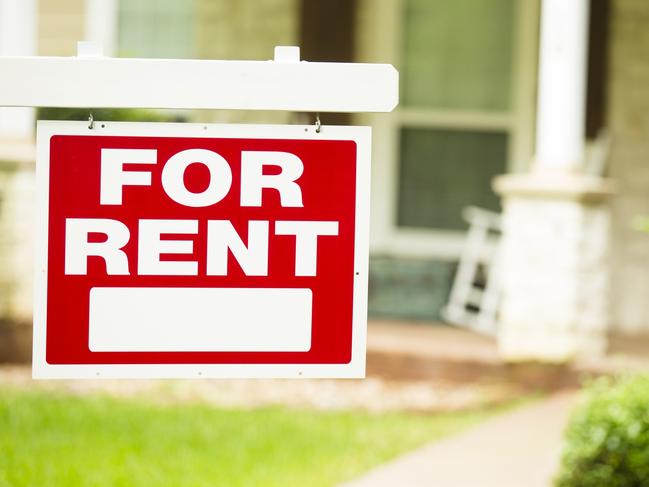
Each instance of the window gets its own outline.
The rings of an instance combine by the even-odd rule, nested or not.
[[[195,23],[195,0],[120,0],[118,15],[118,55],[122,57],[132,57],[191,58],[195,57],[194,27]]]
[[[374,253],[429,257],[453,260],[459,256],[467,223],[462,220],[462,207],[475,205],[498,211],[500,198],[490,189],[493,177],[500,174],[525,170],[532,159],[538,38],[539,0],[464,0],[457,2],[442,0],[386,0],[379,2],[361,1],[360,17],[368,19],[365,30],[359,33],[360,59],[371,62],[392,62],[400,72],[400,105],[392,114],[371,118],[374,127],[373,212],[371,245]],[[359,122],[371,121],[360,117]]]
[[[493,176],[504,173],[507,154],[507,135],[502,132],[485,132],[462,130],[436,130],[403,128],[401,134],[401,143],[398,200],[398,212],[397,225],[404,227],[438,228],[462,230],[467,226],[460,218],[463,208],[469,204],[495,210],[499,208],[498,198],[490,189],[490,182]]]
[[[466,226],[461,218],[462,207],[472,204],[498,210],[498,199],[491,190],[491,178],[506,171],[508,128],[499,122],[508,117],[511,105],[513,42],[515,0],[464,0],[460,3],[441,0],[406,0],[403,10],[402,61],[402,115],[400,134],[400,157],[397,208],[397,226],[402,227],[460,230]],[[453,116],[463,118],[451,128],[448,123]],[[416,129],[410,122],[410,114],[418,114]],[[489,129],[478,130],[474,125],[478,121]]]
[[[514,4],[514,0],[463,0],[459,2],[450,2],[446,0],[406,0],[403,14],[403,48],[401,64],[402,80],[402,106],[407,107],[423,107],[431,109],[482,110],[487,111],[508,110],[510,106]]]

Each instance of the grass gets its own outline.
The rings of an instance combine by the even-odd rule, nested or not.
[[[456,432],[485,418],[494,411],[460,412],[430,415],[398,414],[373,414],[358,412],[323,412],[285,409],[280,407],[249,410],[219,409],[205,405],[158,405],[146,402],[97,396],[80,397],[49,392],[0,388],[0,486],[90,486],[97,487],[144,486],[148,487],[167,486],[328,486],[353,477],[386,460],[423,443]]]

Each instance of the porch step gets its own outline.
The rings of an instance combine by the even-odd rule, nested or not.
[[[500,359],[495,338],[440,323],[419,323],[396,321],[381,321],[371,320],[368,326],[367,353],[367,375],[394,381],[429,381],[433,382],[497,384],[504,383],[530,390],[548,391],[577,388],[586,378],[631,370],[649,371],[649,358],[645,352],[649,347],[649,337],[620,338],[615,336],[610,339],[609,355],[568,364],[518,363],[507,363]]]

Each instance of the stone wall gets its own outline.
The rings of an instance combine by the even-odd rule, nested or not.
[[[9,234],[13,251],[12,264],[9,268],[15,282],[11,295],[9,313],[15,320],[21,323],[30,323],[32,318],[33,288],[34,267],[33,269],[35,238],[35,204],[36,194],[35,187],[34,166],[30,164],[20,164],[12,173],[6,189],[7,203],[5,209],[8,221],[12,222]]]
[[[1,163],[0,170],[0,321],[30,323],[32,318],[32,301],[34,236],[34,211],[35,207],[34,168],[33,163],[19,163],[15,164]]]
[[[31,355],[33,265],[34,255],[34,211],[35,207],[34,164],[32,159],[19,162],[8,162],[0,159],[0,361],[19,362],[28,361]],[[0,153],[4,150],[0,140]]]
[[[649,27],[649,3],[645,0],[613,0],[612,5],[609,80],[609,123],[612,139],[610,174],[616,181],[616,195],[613,202],[613,271],[612,275],[613,293],[613,331],[628,333],[649,333],[649,235],[633,229],[632,222],[636,216],[649,216]]]

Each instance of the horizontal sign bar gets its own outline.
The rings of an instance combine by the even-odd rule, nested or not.
[[[89,307],[89,349],[94,352],[147,352],[184,351],[207,352],[220,351],[307,352],[311,347],[312,293],[310,289],[247,288],[96,287],[91,289]]]
[[[0,57],[0,106],[11,106],[112,108],[231,109],[342,112],[390,112],[398,104],[398,73],[392,65],[386,64],[256,61],[187,60],[88,57]]]

